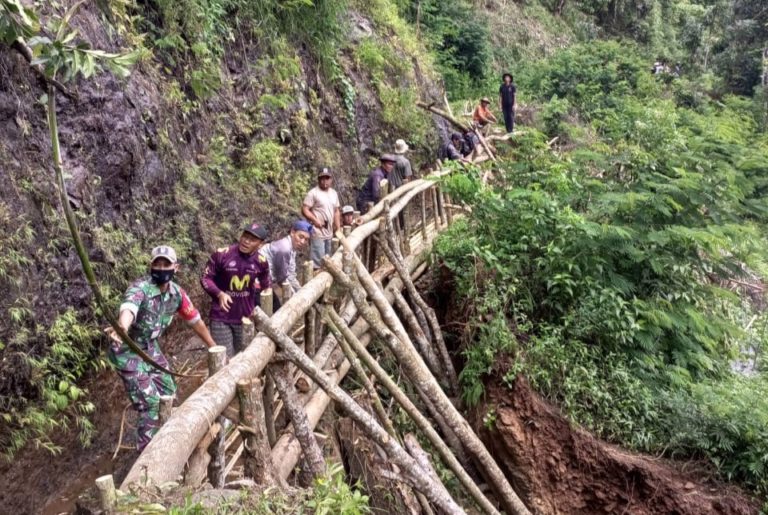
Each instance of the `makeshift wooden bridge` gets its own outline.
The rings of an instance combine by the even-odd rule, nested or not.
[[[412,282],[428,268],[427,258],[434,239],[464,209],[453,204],[435,180],[444,172],[406,183],[369,210],[354,229],[347,227],[338,236],[338,248],[317,274],[307,273],[305,285],[271,315],[269,294],[263,296],[262,307],[253,314],[257,331],[247,348],[224,365],[223,347],[209,349],[209,378],[182,404],[171,411],[161,409],[162,427],[136,461],[122,484],[123,490],[133,485],[159,485],[182,478],[185,484],[195,487],[207,479],[215,487],[221,487],[236,466],[257,483],[283,485],[303,455],[302,469],[312,471],[323,465],[313,430],[333,399],[387,455],[393,474],[429,514],[430,505],[445,513],[464,513],[433,471],[428,455],[422,451],[413,435],[398,436],[382,407],[369,375],[402,407],[478,507],[485,513],[529,513],[500,469],[448,395],[457,395],[456,375],[433,310],[423,301]],[[422,404],[421,412],[364,348],[374,339],[381,341],[392,355]],[[351,367],[367,390],[373,410],[363,408],[338,386]],[[106,504],[110,503],[111,475],[96,480]],[[481,475],[490,488],[491,496],[477,485]]]

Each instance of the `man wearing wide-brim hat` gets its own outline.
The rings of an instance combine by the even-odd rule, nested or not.
[[[392,185],[392,189],[396,189],[404,183],[410,181],[413,175],[410,160],[404,155],[409,151],[409,147],[403,139],[398,139],[395,143],[394,157],[396,161],[393,169],[387,178],[388,182]]]
[[[473,113],[473,121],[476,125],[478,127],[482,129],[492,123],[496,123],[498,119],[489,111],[490,100],[487,96],[480,99],[480,104],[475,109]]]

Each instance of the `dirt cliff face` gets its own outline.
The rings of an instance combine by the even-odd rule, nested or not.
[[[549,514],[655,514],[664,513],[687,514],[750,514],[759,512],[759,505],[734,488],[693,479],[670,462],[638,455],[600,441],[585,431],[572,426],[556,409],[541,399],[522,378],[518,378],[511,388],[501,385],[490,385],[486,404],[475,412],[475,426],[493,454],[503,466],[525,503],[534,513]],[[483,424],[483,416],[493,412],[492,423]]]
[[[208,303],[197,281],[209,253],[236,238],[244,221],[257,220],[268,227],[274,239],[286,234],[290,221],[300,216],[300,203],[320,166],[331,166],[342,203],[351,203],[377,155],[392,148],[397,137],[410,142],[415,169],[429,160],[436,146],[430,119],[403,102],[403,91],[420,98],[442,98],[427,59],[401,47],[396,30],[373,19],[370,13],[349,11],[341,20],[348,38],[338,46],[333,77],[323,71],[314,53],[303,45],[289,43],[276,54],[265,41],[237,37],[220,63],[221,87],[205,101],[196,97],[170,67],[151,52],[124,82],[106,74],[71,85],[78,94],[76,101],[58,95],[58,114],[67,190],[95,268],[115,307],[126,283],[144,272],[148,250],[163,241],[175,246],[183,261],[178,279],[205,314]],[[87,397],[107,413],[123,389],[110,372],[94,378],[89,363],[99,360],[101,318],[94,315],[91,296],[65,228],[53,180],[49,139],[44,108],[38,101],[44,91],[23,59],[7,47],[0,50],[0,283],[0,414],[9,414],[12,422],[0,424],[0,448],[16,447],[21,434],[32,442],[37,435],[25,431],[24,412],[43,403],[42,394],[51,364],[41,364],[56,343],[75,346],[68,334],[82,330],[76,376],[89,378],[90,387],[112,394]],[[12,475],[10,466],[0,465],[0,488],[3,505],[15,512],[35,512],[66,480],[51,469],[36,487],[46,494],[30,495],[31,488],[11,494],[10,482],[23,477],[23,467],[46,461],[46,452],[29,450]],[[85,6],[72,22],[96,48],[117,52],[124,45],[94,6]],[[400,66],[371,70],[357,52],[361,43],[372,49],[384,48],[399,57]],[[53,441],[73,456],[79,453],[76,438],[59,425]],[[120,420],[96,418],[96,432],[113,432]],[[63,419],[71,415],[72,406],[50,414]],[[399,93],[395,98],[382,96],[382,84]],[[70,464],[80,468],[90,461],[79,457]],[[418,120],[412,134],[404,120]],[[58,360],[62,367],[76,368],[69,362]],[[97,439],[104,448],[115,444]],[[70,309],[74,317],[61,322]]]

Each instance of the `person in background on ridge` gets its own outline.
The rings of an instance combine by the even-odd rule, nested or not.
[[[480,104],[475,109],[473,113],[473,121],[479,129],[484,130],[491,124],[497,122],[496,118],[490,111],[488,107],[491,103],[488,97],[484,97],[480,100]]]
[[[299,220],[294,222],[288,235],[281,239],[272,242],[262,247],[259,252],[267,261],[269,267],[270,279],[274,293],[273,300],[273,308],[276,312],[281,305],[283,294],[282,288],[289,288],[291,293],[295,293],[301,286],[298,280],[296,270],[296,252],[307,247],[314,228],[307,220]]]
[[[389,175],[395,167],[396,159],[392,154],[384,154],[380,156],[380,166],[371,171],[367,179],[359,193],[357,199],[357,206],[359,211],[363,214],[367,212],[369,202],[375,204],[382,198],[381,181],[388,178]]]
[[[512,133],[514,129],[515,107],[516,87],[513,82],[513,76],[508,73],[503,73],[503,81],[499,89],[500,105],[503,115],[507,133]]]
[[[358,224],[357,223],[354,218],[354,207],[350,205],[346,205],[342,207],[341,212],[342,222],[342,226],[350,226],[352,227]]]
[[[409,148],[406,142],[399,138],[395,143],[395,147],[394,156],[396,160],[395,165],[392,171],[388,176],[388,180],[391,185],[393,190],[399,187],[405,182],[410,181],[413,175],[412,170],[411,163],[405,155]]]
[[[310,252],[315,270],[321,267],[323,257],[331,253],[333,235],[341,226],[340,205],[338,193],[332,188],[332,175],[329,168],[323,166],[318,173],[318,185],[310,190],[304,199],[302,207],[302,214],[315,228],[312,232],[310,243]]]
[[[450,160],[456,160],[465,163],[470,162],[462,155],[463,143],[463,138],[461,134],[457,132],[451,133],[451,139],[441,147],[437,158],[443,161]]]
[[[127,290],[119,310],[118,323],[138,345],[157,363],[168,369],[168,362],[159,345],[159,339],[170,324],[174,314],[178,314],[210,348],[216,345],[208,330],[185,290],[172,280],[179,267],[175,250],[168,246],[159,246],[152,249],[149,267],[149,275],[133,282]],[[107,353],[107,358],[121,378],[133,407],[138,413],[136,446],[139,451],[143,450],[159,428],[159,405],[161,396],[173,396],[177,390],[172,376],[152,366],[124,344],[111,326],[105,330],[111,341]]]
[[[267,231],[256,222],[244,227],[237,243],[218,249],[211,255],[201,278],[202,287],[213,299],[210,312],[211,332],[216,343],[227,348],[227,355],[231,357],[244,349],[242,319],[251,316],[255,306],[259,305],[261,291],[270,288],[270,276],[267,260],[258,253],[268,236]]]

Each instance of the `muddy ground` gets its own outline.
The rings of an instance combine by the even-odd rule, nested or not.
[[[523,378],[518,378],[511,389],[503,385],[490,385],[485,409],[494,407],[497,419],[490,429],[482,423],[483,410],[476,411],[473,422],[493,454],[502,465],[526,504],[536,513],[555,514],[709,514],[747,514],[759,512],[759,504],[739,489],[713,480],[701,480],[701,471],[683,472],[679,463],[633,453],[601,441],[582,429],[573,427],[557,410],[539,397]]]

